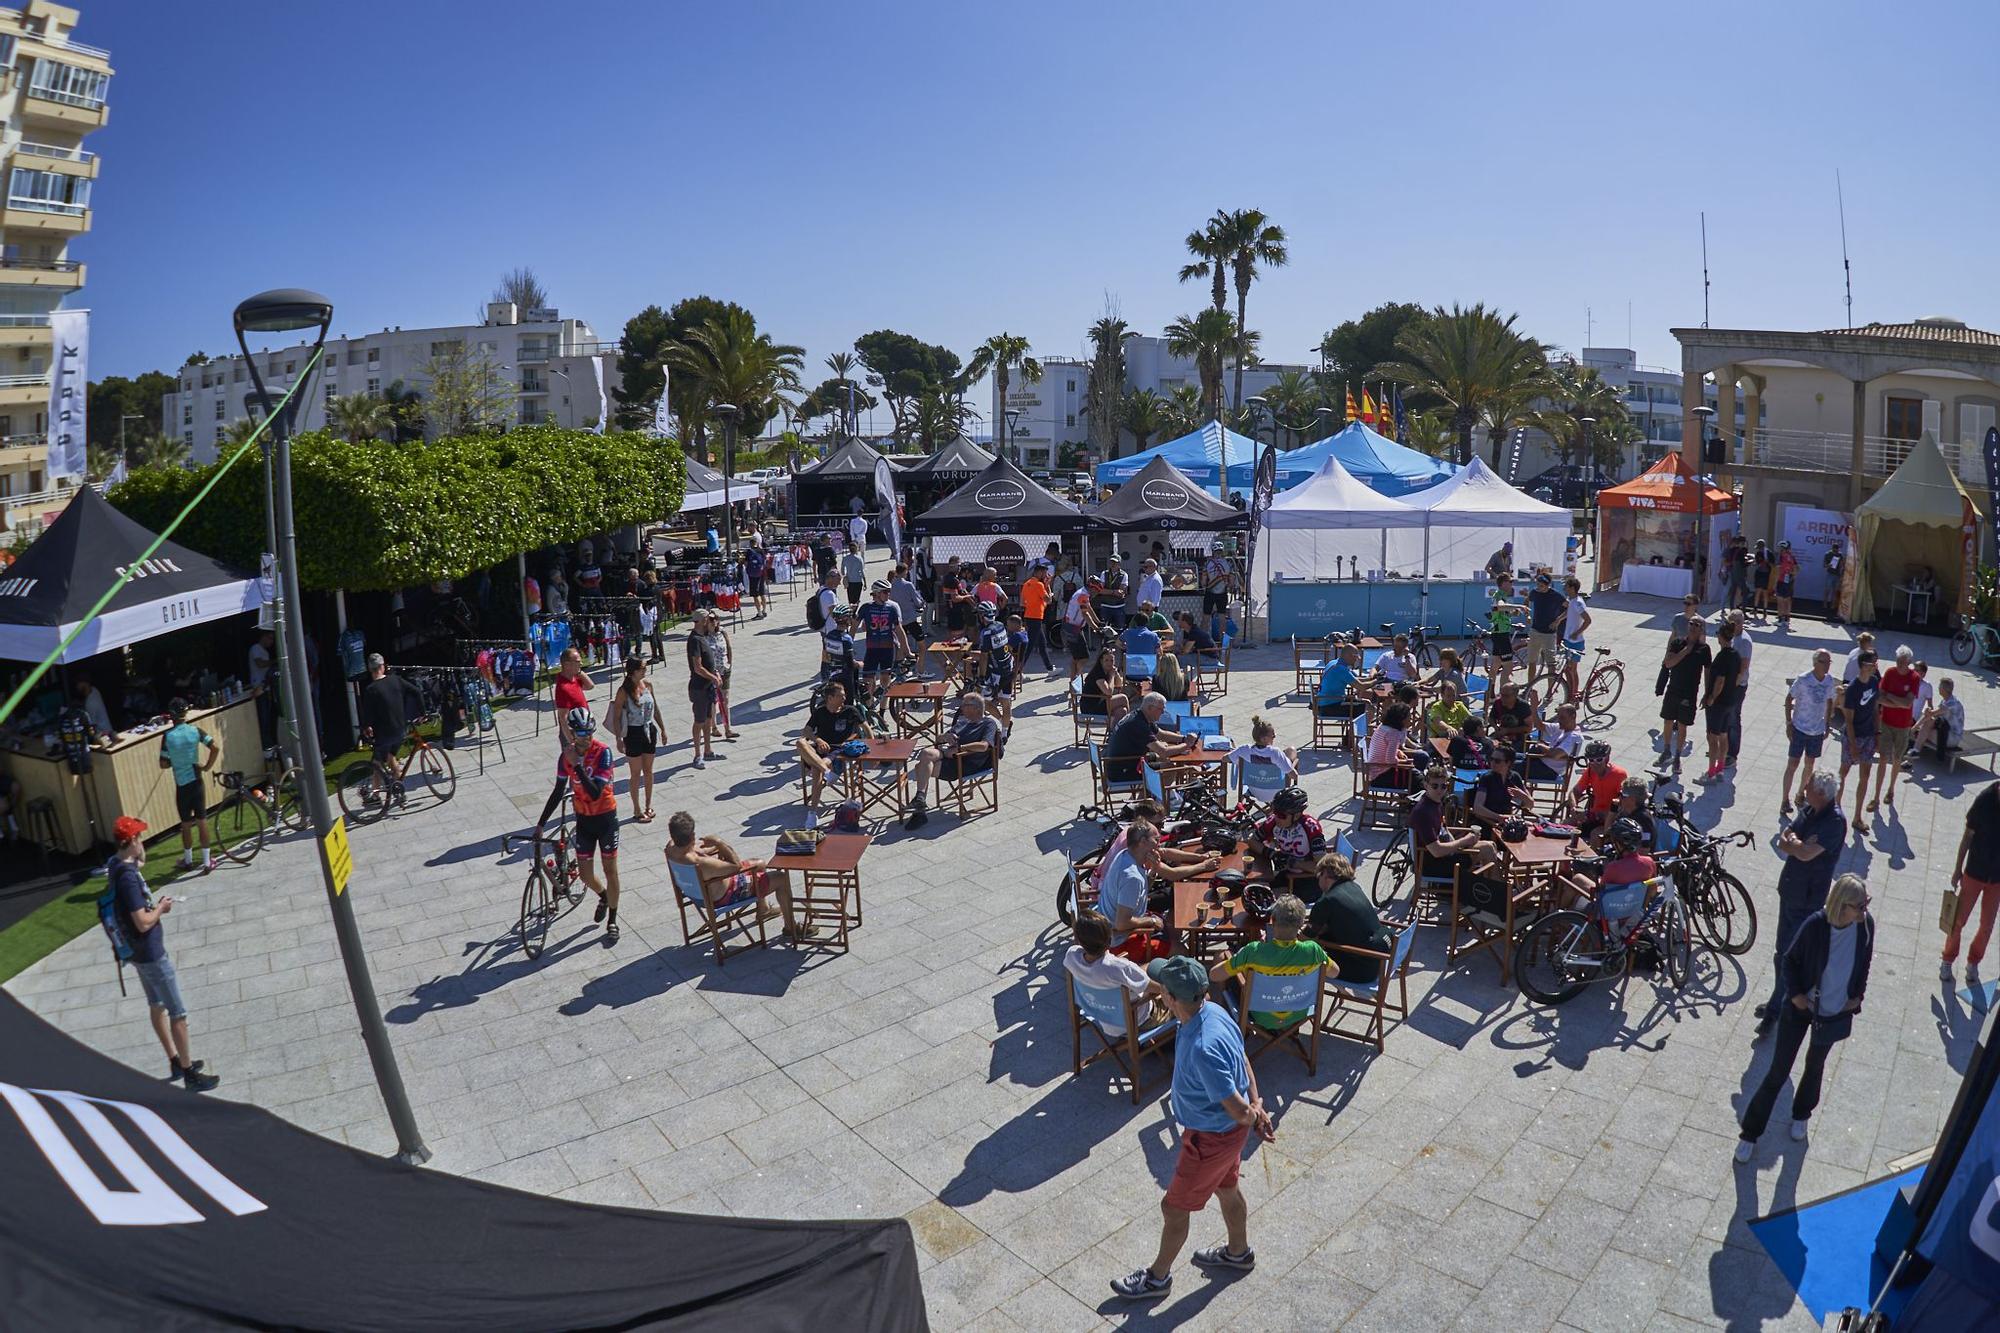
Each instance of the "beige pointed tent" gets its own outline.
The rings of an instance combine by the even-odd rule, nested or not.
[[[1926,566],[1935,572],[1939,587],[1937,604],[1969,617],[1978,541],[1978,510],[1942,455],[1934,433],[1926,432],[1881,490],[1860,506],[1856,513],[1857,545],[1860,554],[1852,619],[1865,623],[1894,606],[1892,589]]]

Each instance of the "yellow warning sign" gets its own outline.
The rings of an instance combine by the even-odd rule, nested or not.
[[[323,850],[335,893],[339,894],[345,892],[353,867],[350,847],[343,819],[337,815],[323,841]]]

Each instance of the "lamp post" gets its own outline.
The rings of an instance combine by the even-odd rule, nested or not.
[[[721,420],[724,426],[723,479],[724,483],[725,531],[726,549],[731,560],[735,556],[735,528],[733,503],[728,496],[728,487],[732,478],[737,426],[740,410],[736,404],[718,403],[711,406],[711,414]]]
[[[1699,445],[1695,469],[1694,483],[1696,504],[1695,513],[1692,586],[1698,598],[1705,599],[1703,528],[1705,515],[1705,485],[1703,478],[1708,446],[1710,420],[1715,416],[1715,409],[1704,405],[1691,409],[1697,420],[1697,436]]]
[[[1314,417],[1315,422],[1319,429],[1319,439],[1329,438],[1333,433],[1332,429],[1333,419],[1336,415],[1333,409],[1329,407],[1321,407],[1315,410]]]
[[[574,408],[573,403],[574,391],[573,384],[567,372],[551,366],[550,373],[563,379],[566,387],[566,405],[567,409],[564,414],[565,428],[574,428]]]
[[[1009,450],[1011,445],[1011,460],[1017,468],[1021,465],[1020,450],[1018,444],[1018,421],[1022,413],[1020,409],[1007,409],[1004,413],[1006,428],[1002,439],[1000,457],[1010,457]]]
[[[1584,453],[1588,467],[1588,480],[1585,484],[1585,542],[1592,540],[1594,531],[1595,496],[1598,471],[1592,445],[1591,432],[1597,421],[1593,416],[1583,415],[1578,418],[1582,431]]]
[[[126,460],[126,436],[125,423],[131,420],[145,420],[144,414],[121,414],[119,428],[119,455],[121,463]]]
[[[345,848],[344,829],[338,834],[323,780],[324,763],[314,726],[300,605],[290,460],[290,411],[272,416],[272,401],[248,347],[246,334],[316,329],[315,355],[323,344],[333,315],[327,298],[303,289],[276,289],[246,299],[234,311],[234,327],[253,382],[269,420],[271,493],[269,497],[283,608],[279,660],[286,711],[294,731],[298,765],[312,780],[301,780],[300,792],[319,847],[319,861],[341,954],[368,1055],[399,1143],[398,1160],[414,1166],[429,1158],[406,1093],[372,985],[362,941],[345,883],[335,878],[332,838]]]

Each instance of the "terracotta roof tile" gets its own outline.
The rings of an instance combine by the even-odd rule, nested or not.
[[[2000,347],[2000,334],[1957,325],[1945,325],[1926,323],[1877,323],[1851,328],[1824,329],[1823,334],[1908,339],[1986,347]]]

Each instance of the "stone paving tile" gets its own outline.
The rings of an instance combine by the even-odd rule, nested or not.
[[[1550,1011],[1527,1006],[1486,956],[1447,961],[1441,931],[1424,929],[1413,952],[1412,1011],[1382,1051],[1328,1041],[1316,1077],[1282,1054],[1258,1063],[1280,1138],[1244,1164],[1258,1271],[1218,1283],[1182,1263],[1171,1300],[1136,1312],[1108,1299],[1107,1279],[1150,1258],[1175,1140],[1162,1105],[1168,1061],[1150,1060],[1148,1098],[1135,1108],[1102,1066],[1073,1080],[1051,895],[1064,863],[1098,835],[1070,823],[1090,784],[1052,677],[1032,674],[1023,692],[997,817],[937,819],[918,837],[887,828],[863,863],[867,920],[846,957],[774,943],[716,965],[707,947],[687,945],[651,827],[630,826],[621,945],[607,950],[583,912],[562,919],[540,961],[523,958],[511,938],[519,871],[494,857],[497,833],[524,826],[540,803],[550,745],[527,714],[504,714],[515,759],[462,775],[458,801],[356,831],[354,897],[380,1002],[437,1169],[574,1198],[700,1213],[911,1218],[934,1328],[1429,1328],[1807,1328],[1811,1322],[1743,1225],[1747,1218],[1881,1175],[1892,1159],[1932,1142],[1981,1018],[1935,979],[1935,900],[1969,800],[1989,778],[1924,772],[1840,859],[1869,877],[1880,931],[1867,1011],[1833,1061],[1808,1147],[1769,1137],[1751,1168],[1731,1164],[1736,1105],[1762,1068],[1746,1015],[1772,976],[1768,939],[1739,958],[1697,952],[1695,977],[1679,997],[1637,975]],[[225,1077],[217,1095],[253,1102],[367,1152],[391,1147],[306,839],[288,839],[203,881],[168,929],[201,1054]],[[776,625],[737,635],[746,742],[700,774],[679,742],[662,756],[660,800],[755,853],[800,816],[784,744],[814,652],[809,637]],[[1792,636],[1760,632],[1744,770],[1735,783],[1689,792],[1698,823],[1775,833],[1783,750],[1770,744],[1784,681],[1819,643],[1845,650],[1847,634],[1804,622]],[[68,1032],[146,1071],[160,1062],[139,1001],[106,983],[100,944],[86,935],[7,984]],[[1629,692],[1602,733],[1632,770],[1650,763],[1655,710],[1647,685],[1668,604],[1613,595],[1595,598],[1596,638],[1628,662]],[[1292,745],[1308,739],[1284,647],[1240,650],[1221,714],[1231,730],[1262,710]],[[1305,784],[1335,829],[1352,824],[1344,760],[1308,751]],[[1729,857],[1769,925],[1779,862],[1765,843]],[[1993,716],[2000,693],[1991,679],[1954,672],[1970,711]],[[1193,1245],[1220,1235],[1213,1209],[1195,1222]],[[1383,834],[1360,833],[1364,882]]]

